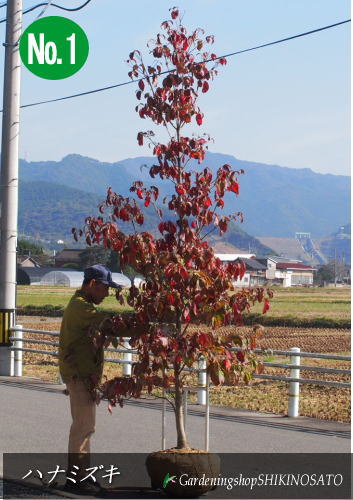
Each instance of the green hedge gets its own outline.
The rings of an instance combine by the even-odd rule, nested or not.
[[[261,314],[249,313],[244,318],[244,325],[252,325],[258,323],[269,326],[295,327],[308,328],[321,328],[344,329],[351,329],[351,323],[349,318],[339,318],[335,319],[322,317],[312,318],[299,318],[292,316],[286,316],[278,317],[268,316]],[[55,306],[48,304],[43,306],[27,305],[23,307],[22,306],[17,308],[17,314],[20,315],[36,316],[59,317],[63,317],[64,307],[62,306]]]
[[[57,317],[62,317],[64,312],[64,306],[55,306],[48,304],[42,306],[38,306],[29,304],[25,306],[21,306],[17,308],[17,314],[20,315],[36,316]]]
[[[344,329],[351,329],[351,323],[350,318],[327,318],[323,317],[309,318],[299,318],[292,316],[286,316],[278,317],[268,316],[261,314],[250,313],[244,317],[244,325],[250,325],[258,323],[263,325],[274,326],[312,328],[321,328]]]

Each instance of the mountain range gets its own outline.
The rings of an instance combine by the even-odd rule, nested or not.
[[[257,236],[293,237],[296,232],[310,232],[314,238],[326,237],[350,220],[350,178],[346,176],[316,173],[309,169],[297,169],[265,164],[243,161],[229,155],[208,152],[205,160],[199,167],[195,161],[191,168],[199,169],[208,167],[214,173],[225,163],[231,164],[236,171],[243,169],[245,173],[239,176],[240,190],[239,196],[235,196],[231,193],[226,193],[224,213],[243,212],[244,222],[240,229]],[[102,162],[75,154],[71,154],[57,162],[53,161],[31,162],[20,160],[20,231],[32,234],[38,232],[53,235],[65,234],[88,215],[93,215],[99,202],[103,200],[107,187],[111,186],[116,191],[128,197],[129,188],[134,180],[142,180],[148,185],[153,184],[159,187],[162,195],[168,195],[175,191],[171,184],[157,178],[151,179],[149,175],[149,167],[156,161],[151,157],[130,158],[113,163]]]

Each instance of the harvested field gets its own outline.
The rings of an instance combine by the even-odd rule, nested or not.
[[[268,327],[264,337],[257,342],[263,349],[286,350],[292,347],[300,347],[302,351],[321,353],[333,353],[348,354],[350,350],[350,335],[347,330],[273,327]],[[211,404],[223,405],[282,414],[286,414],[288,402],[288,384],[284,382],[275,382],[256,379],[248,386],[242,384],[236,387],[216,387],[211,389]],[[301,384],[300,415],[344,422],[350,422],[350,389],[331,387],[309,384]],[[46,380],[58,380],[57,360],[53,357],[41,354],[24,353],[24,374]],[[19,317],[17,322],[26,328],[58,331],[60,327],[60,318],[23,317]],[[305,358],[301,364],[320,367],[350,369],[350,363],[341,361]],[[349,377],[344,375],[330,374],[301,370],[301,377],[320,380],[349,381]],[[121,373],[121,366],[111,363],[106,363],[105,374],[110,378]],[[264,361],[288,363],[289,359],[283,356],[273,356],[270,352]],[[285,369],[276,369],[267,367],[265,373],[288,376],[289,371]],[[43,350],[57,350],[57,348],[49,345],[27,344],[26,347]],[[31,334],[26,334],[27,338],[58,341],[51,336]],[[243,327],[236,330],[247,336],[251,331],[251,327]],[[235,327],[223,327],[224,334],[234,333]],[[110,353],[110,357],[120,356]],[[207,326],[202,328],[207,331]]]
[[[266,314],[266,318],[280,320],[282,325],[290,324],[296,326],[296,320],[309,320],[328,319],[334,322],[333,327],[340,327],[340,319],[349,324],[350,317],[350,287],[342,288],[313,288],[293,287],[289,288],[273,287],[274,294],[269,310]],[[62,287],[22,286],[17,287],[17,305],[24,308],[31,306],[38,309],[46,306],[64,308],[73,294],[73,289]],[[127,305],[122,306],[116,301],[114,296],[110,296],[102,303],[102,308],[119,311],[130,309]],[[262,314],[263,305],[257,303],[252,309],[252,313]],[[43,310],[37,314],[44,314]]]

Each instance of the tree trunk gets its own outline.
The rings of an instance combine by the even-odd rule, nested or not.
[[[187,440],[184,425],[184,415],[183,394],[178,380],[176,378],[175,389],[175,416],[176,420],[177,440],[177,449],[186,448],[186,449],[190,448]]]

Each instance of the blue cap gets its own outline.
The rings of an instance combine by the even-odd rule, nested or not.
[[[119,288],[118,284],[112,281],[112,274],[110,270],[106,267],[102,265],[94,265],[89,267],[84,270],[84,279],[89,280],[95,279],[95,280],[100,282],[113,288]]]

